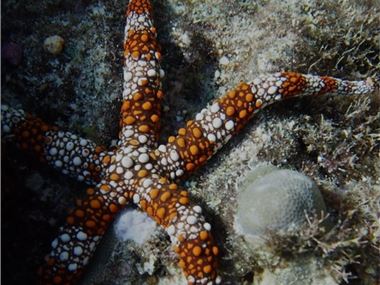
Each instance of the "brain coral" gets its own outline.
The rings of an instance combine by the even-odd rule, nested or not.
[[[237,199],[237,212],[235,218],[235,227],[238,233],[254,237],[262,236],[267,230],[278,232],[287,232],[300,226],[306,221],[306,213],[310,216],[316,214],[326,213],[325,203],[317,186],[312,180],[303,174],[292,170],[284,170],[271,166],[266,165],[256,168],[246,176],[239,186],[239,191]]]

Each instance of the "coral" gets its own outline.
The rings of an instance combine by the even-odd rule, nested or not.
[[[235,221],[235,227],[238,233],[248,237],[262,238],[264,240],[268,232],[291,232],[305,224],[307,221],[307,216],[321,216],[326,215],[326,208],[323,199],[319,190],[315,183],[308,177],[296,171],[281,169],[268,165],[259,167],[246,175],[245,180],[243,180],[238,188],[237,205],[237,211]]]
[[[277,268],[274,272],[267,270],[262,273],[261,277],[257,278],[253,284],[268,285],[274,284],[283,285],[289,284],[300,285],[306,284],[315,285],[336,285],[338,284],[330,274],[323,269],[323,265],[318,259],[304,258],[300,257],[293,262],[288,263],[285,267],[281,267]]]
[[[116,221],[115,220],[114,228],[116,236],[121,240],[125,241],[126,240],[132,240],[139,244],[144,244],[146,241],[152,234],[156,227],[156,225],[147,215],[136,210],[127,210],[122,212]]]

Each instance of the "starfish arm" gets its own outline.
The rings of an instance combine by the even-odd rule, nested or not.
[[[85,267],[93,255],[97,246],[115,215],[121,208],[125,206],[130,197],[116,194],[115,189],[111,183],[103,181],[96,188],[87,188],[87,197],[83,200],[77,200],[77,207],[66,217],[66,224],[60,228],[57,237],[51,242],[51,252],[46,258],[46,263],[39,269],[40,280],[40,284],[48,285],[53,284],[77,284],[81,277]]]
[[[172,179],[195,170],[202,165],[236,133],[243,127],[254,114],[264,107],[276,102],[295,97],[306,96],[318,96],[327,93],[346,96],[367,94],[374,91],[374,84],[370,81],[346,81],[326,76],[317,76],[301,74],[293,72],[283,72],[271,75],[258,77],[250,83],[240,83],[236,88],[214,102],[195,116],[194,120],[188,121],[185,128],[179,129],[177,136],[170,136],[166,145],[160,145],[154,152],[158,164],[158,169],[162,170]]]
[[[164,227],[170,238],[179,257],[179,266],[183,271],[187,279],[189,284],[216,284],[220,283],[220,277],[217,276],[218,256],[219,250],[215,242],[211,233],[211,225],[205,221],[201,207],[190,203],[188,192],[174,184],[169,182],[167,178],[161,177],[158,175],[152,175],[137,181],[133,198],[133,202],[136,204],[159,224]]]
[[[151,13],[152,8],[150,2],[145,0],[131,1],[128,6],[125,30],[124,49],[124,60],[125,58],[124,75],[123,104],[122,102],[120,124],[121,130],[119,134],[120,144],[125,145],[133,145],[156,146],[156,141],[158,136],[160,115],[161,101],[163,97],[163,93],[161,89],[161,78],[165,75],[160,66],[161,53],[157,40],[156,30],[153,24]]]
[[[47,163],[63,173],[72,177],[80,181],[84,181],[89,184],[97,184],[103,176],[105,170],[102,163],[102,158],[107,154],[102,147],[98,146],[89,140],[81,138],[69,132],[59,131],[57,127],[49,125],[40,119],[24,113],[21,109],[17,110],[5,105],[1,105],[1,117],[2,137],[11,139],[16,142],[19,148],[27,152],[33,153],[39,160]]]

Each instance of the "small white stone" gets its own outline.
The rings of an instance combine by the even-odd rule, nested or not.
[[[121,205],[125,205],[127,202],[126,198],[122,196],[118,198],[118,203]]]
[[[115,158],[116,160],[116,162],[118,162],[123,158],[123,154],[119,152],[120,153],[117,153]]]
[[[123,173],[124,172],[123,168],[119,166],[119,167],[116,168],[116,173],[119,174]]]
[[[192,225],[196,223],[197,222],[197,218],[196,217],[191,215],[192,216],[188,216],[186,220],[186,222],[190,225]]]
[[[58,240],[56,239],[54,239],[51,244],[52,247],[55,248],[56,248],[58,244]]]
[[[219,104],[218,103],[214,103],[211,107],[210,109],[212,113],[217,113],[220,109]]]
[[[170,225],[167,229],[167,233],[170,235],[174,235],[175,231],[175,229],[174,225]]]
[[[58,160],[57,159],[54,163],[55,167],[61,168],[63,165],[62,161]]]
[[[127,138],[133,135],[134,133],[134,131],[129,129],[127,131],[126,129],[123,133],[126,138]]]
[[[144,67],[148,64],[147,63],[145,60],[139,60],[138,63],[139,66]]]
[[[176,176],[179,177],[183,175],[184,173],[185,172],[181,169],[177,169],[179,170],[176,170]]]
[[[125,72],[124,75],[124,80],[128,82],[129,81],[132,79],[133,75],[131,72]]]
[[[163,78],[165,75],[165,71],[162,69],[160,69],[159,73],[160,71],[160,78]]]
[[[143,187],[147,188],[153,184],[153,181],[150,179],[148,178],[144,180],[143,183]]]
[[[190,232],[194,233],[198,233],[199,231],[197,227],[195,226],[191,226],[190,228]]]
[[[222,125],[222,120],[218,117],[216,118],[214,118],[212,122],[213,127],[217,129],[221,127]]]
[[[82,162],[80,158],[78,157],[74,157],[73,162],[73,163],[75,166],[79,166]]]
[[[139,147],[138,150],[140,153],[146,153],[147,152],[147,148],[145,147]]]
[[[263,88],[260,88],[257,93],[258,96],[260,96],[264,95],[265,91]]]
[[[184,223],[181,222],[177,224],[177,228],[179,229],[183,229],[184,227]]]
[[[178,155],[177,151],[173,150],[171,151],[170,152],[170,157],[173,161],[177,161],[179,158],[179,153]]]
[[[124,174],[124,178],[128,180],[132,178],[133,176],[133,172],[129,171],[128,171]]]
[[[213,134],[209,134],[208,133],[207,138],[210,142],[215,142],[216,140],[216,136]]]
[[[116,168],[117,167],[113,164],[108,168],[110,169],[108,169],[111,174]],[[112,157],[111,160],[112,162]]]
[[[59,257],[61,261],[64,261],[68,259],[69,257],[69,256],[68,252],[64,251],[60,254],[60,256]]]
[[[126,168],[129,168],[133,166],[133,160],[129,157],[125,156],[127,157],[123,157],[121,161],[122,166]]]
[[[159,151],[162,152],[166,152],[167,150],[166,146],[164,145],[160,145],[158,148]]]
[[[128,154],[132,152],[133,150],[134,149],[130,146],[127,146],[129,147],[123,148],[123,150],[124,154]]]
[[[87,239],[87,234],[81,231],[80,230],[77,234],[77,238],[82,241]]]
[[[56,155],[58,152],[57,148],[54,147],[49,150],[49,154],[52,156]]]
[[[210,231],[211,229],[211,225],[208,223],[204,223],[203,226],[205,229],[205,230]]]
[[[88,142],[86,139],[80,139],[80,145],[82,146],[86,146]]]
[[[64,242],[68,242],[70,240],[70,236],[67,234],[62,234],[60,237],[60,239]]]
[[[197,213],[201,213],[202,212],[202,208],[198,205],[197,205],[193,207],[193,210]]]
[[[164,156],[164,158],[162,158],[160,162],[162,164],[160,165],[166,166],[167,164],[167,160]]]
[[[136,204],[139,203],[140,199],[140,196],[138,194],[134,194],[133,198],[133,202]]]
[[[202,113],[198,113],[195,117],[195,118],[197,121],[201,121],[203,118],[204,117]]]
[[[124,99],[128,98],[129,94],[130,96],[131,90],[130,88],[125,88],[123,91],[122,96],[123,94],[123,99]]]
[[[154,77],[158,74],[157,73],[154,69],[150,69],[147,71],[147,75],[150,77]]]
[[[76,271],[77,269],[77,264],[75,263],[71,263],[70,265],[69,263],[68,270],[71,271]]]
[[[139,135],[138,139],[141,144],[142,142],[142,144],[147,142],[147,137],[144,135]]]
[[[83,252],[83,248],[79,246],[75,246],[77,247],[74,247],[73,251],[76,256],[80,256]]]
[[[230,120],[226,122],[225,125],[226,130],[232,130],[234,127],[234,122],[231,120]]]
[[[271,95],[275,93],[276,93],[277,89],[277,87],[275,86],[270,86],[267,92],[269,92],[267,93]]]
[[[149,160],[149,155],[145,153],[141,154],[138,158],[139,162],[142,163],[147,163]]]
[[[71,151],[74,147],[74,143],[72,142],[68,142],[66,145],[66,150]]]

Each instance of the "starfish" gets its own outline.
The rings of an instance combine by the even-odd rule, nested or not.
[[[34,153],[37,158],[67,175],[90,185],[85,199],[78,200],[76,208],[70,212],[51,245],[51,251],[46,259],[46,263],[39,271],[42,284],[75,284],[81,277],[98,244],[117,213],[129,203],[134,203],[165,229],[179,258],[178,266],[183,270],[189,284],[220,284],[221,280],[218,271],[219,248],[214,239],[211,225],[206,220],[200,206],[192,203],[188,192],[175,183],[200,167],[238,132],[244,127],[253,115],[263,108],[274,103],[291,98],[305,96],[319,96],[326,93],[338,95],[362,95],[372,93],[375,87],[372,81],[347,81],[325,76],[319,76],[289,72],[283,72],[260,76],[247,83],[242,82],[227,94],[209,104],[164,144],[158,145],[162,99],[164,95],[160,85],[165,72],[160,68],[161,54],[152,17],[152,6],[148,0],[131,0],[127,8],[124,44],[124,72],[123,101],[120,113],[120,130],[117,146],[109,149],[72,133],[64,131],[20,110],[5,105],[1,107],[2,125],[2,135],[14,140],[22,150]]]

